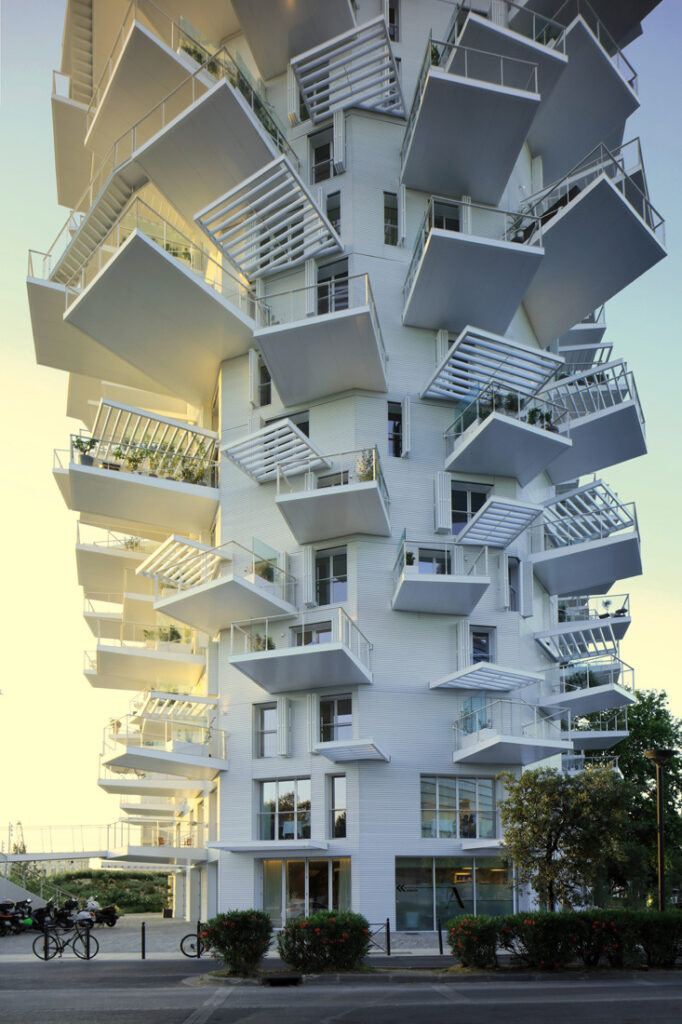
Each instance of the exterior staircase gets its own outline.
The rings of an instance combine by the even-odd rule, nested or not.
[[[86,104],[90,102],[93,90],[93,19],[92,0],[70,0],[71,22],[71,99]]]

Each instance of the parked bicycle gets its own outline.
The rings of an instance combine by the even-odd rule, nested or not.
[[[187,935],[182,938],[180,945],[181,951],[186,957],[193,958],[201,958],[201,956],[210,954],[210,945],[207,939],[203,938],[200,933],[195,932]]]
[[[77,925],[68,938],[54,930],[48,931],[36,937],[32,945],[33,953],[42,960],[49,960],[57,956],[61,957],[66,949],[70,946],[77,958],[88,960],[94,958],[99,950],[99,944],[95,936],[91,934],[89,928],[82,928]]]

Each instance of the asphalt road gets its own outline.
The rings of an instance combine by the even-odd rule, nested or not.
[[[212,963],[139,962],[85,963],[64,960],[46,963],[4,963],[0,972],[0,1021],[4,1024],[215,1024],[385,1024],[500,1024],[575,1024],[577,1019],[581,1024],[678,1024],[682,1018],[682,973],[646,973],[633,977],[616,975],[566,976],[485,981],[469,979],[446,984],[414,979],[401,984],[376,983],[369,979],[333,985],[310,985],[294,988],[192,985],[186,981],[215,967]]]

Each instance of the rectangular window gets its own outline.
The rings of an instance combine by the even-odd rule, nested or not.
[[[295,918],[313,913],[318,910],[332,910],[345,911],[350,910],[350,858],[324,859],[311,859],[297,858],[293,860],[272,859],[263,861],[263,908],[270,916],[276,928]]]
[[[465,857],[396,857],[395,868],[396,910],[396,925],[398,930],[434,930],[439,919],[442,923],[464,914],[506,915],[514,911],[513,876],[510,862],[503,858],[481,857]]]
[[[508,584],[509,603],[508,607],[510,611],[518,611],[520,607],[519,599],[520,591],[520,562],[518,558],[509,555],[507,562]]]
[[[309,437],[310,426],[309,419],[309,410],[305,410],[297,413],[291,413],[286,417],[280,416],[265,420],[265,425],[270,425],[274,423],[282,421],[284,419],[288,419],[307,437]]]
[[[400,0],[388,0],[387,13],[387,20],[389,39],[394,43],[399,42],[400,36]]]
[[[440,776],[421,776],[421,829],[423,838],[453,838],[466,839],[491,838],[495,836],[494,803],[494,780],[481,778],[452,778]]]
[[[331,776],[330,781],[330,811],[329,834],[330,838],[345,838],[347,834],[346,784],[346,776]]]
[[[327,195],[326,200],[326,212],[327,218],[337,234],[341,234],[341,201],[340,192],[336,191]]]
[[[452,529],[452,534],[458,534],[463,528],[485,503],[488,497],[488,489],[480,489],[480,485],[473,485],[469,486],[453,482],[451,495]]]
[[[471,627],[470,633],[471,641],[471,663],[476,664],[480,662],[492,662],[495,660],[493,647],[494,647],[494,629]]]
[[[317,279],[317,314],[322,315],[349,309],[348,259],[342,259],[318,268]]]
[[[311,803],[311,788],[310,779],[264,781],[260,785],[260,801],[258,838],[265,840],[294,840],[310,838]]]
[[[267,367],[262,359],[259,356],[258,375],[258,390],[259,406],[265,406],[271,404],[272,398],[272,390],[271,377]]]
[[[311,178],[314,185],[335,176],[335,171],[333,155],[333,132],[331,128],[315,134],[310,137],[311,157]]]
[[[383,212],[384,234],[384,245],[398,246],[398,199],[397,194],[388,192],[383,192]]]
[[[256,753],[257,758],[277,756],[277,703],[258,705],[255,709]]]
[[[403,448],[403,424],[402,407],[401,403],[388,402],[388,456],[401,457]]]
[[[320,550],[315,553],[315,597],[317,605],[325,605],[345,602],[347,598],[347,552],[345,546],[332,549]]]
[[[418,570],[420,574],[445,575],[451,574],[451,558],[449,550],[444,549],[418,548]]]
[[[292,627],[291,634],[293,642],[292,646],[299,647],[332,642],[332,625],[330,621],[300,626]]]
[[[344,694],[320,698],[320,742],[328,742],[352,739],[352,695]]]

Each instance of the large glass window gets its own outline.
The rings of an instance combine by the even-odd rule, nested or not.
[[[383,192],[383,199],[384,245],[398,246],[398,199],[397,194],[388,192]]]
[[[320,741],[325,742],[352,739],[352,698],[350,694],[343,694],[320,698]]]
[[[330,817],[329,834],[331,838],[345,838],[347,834],[346,782],[346,776],[331,776],[330,781]]]
[[[310,136],[311,158],[311,177],[314,184],[330,179],[336,174],[333,156],[333,136],[331,128]]]
[[[262,407],[271,404],[272,398],[272,386],[270,372],[261,357],[259,360],[258,375],[259,373],[258,388],[259,405]]]
[[[472,664],[476,664],[480,662],[490,662],[494,661],[494,630],[489,628],[472,627],[470,632],[471,642],[471,658]]]
[[[321,315],[349,309],[348,259],[342,259],[318,268],[317,279],[317,315]]]
[[[264,781],[260,785],[261,792],[260,807],[258,814],[259,823],[258,838],[266,840],[294,840],[310,838],[311,802],[311,790],[310,779]]]
[[[313,623],[306,626],[300,626],[292,627],[291,631],[293,643],[292,646],[299,647],[332,642],[332,626],[330,621],[325,622]]]
[[[510,863],[504,858],[462,857],[409,858],[397,856],[395,867],[396,889],[396,925],[398,930],[434,930],[439,919],[442,924],[455,917],[464,914],[480,914],[503,915],[513,912],[513,879]]]
[[[263,908],[270,916],[275,927],[280,927],[286,922],[322,909],[337,910],[350,910],[350,858],[320,859],[308,859],[299,858],[290,860],[272,859],[263,861]]]
[[[341,603],[347,601],[347,550],[344,546],[336,548],[320,550],[315,553],[315,574],[316,604],[323,605]]]
[[[401,403],[388,402],[388,456],[401,457],[402,453],[403,433],[403,426],[402,407]]]
[[[433,857],[417,857],[415,858],[396,858],[396,924],[398,930],[430,930],[434,929],[433,892]]]
[[[489,722],[488,707],[489,701],[487,695],[483,693],[476,693],[464,699],[462,706],[462,731],[466,734],[471,734],[477,732],[482,729],[489,727]]]
[[[471,487],[465,485],[453,483],[451,495],[452,525],[452,533],[457,535],[485,503],[488,497],[487,490],[476,489],[475,485]]]
[[[336,232],[340,235],[341,229],[341,201],[340,192],[336,191],[327,195],[326,200],[326,210],[327,218]]]
[[[255,708],[256,754],[259,758],[276,756],[277,752],[277,707],[275,703],[260,705]]]
[[[491,838],[495,835],[494,802],[494,779],[435,776],[421,776],[421,832],[423,838],[458,838],[462,839]]]
[[[418,568],[420,574],[426,574],[443,575],[451,573],[451,562],[450,553],[447,549],[441,548],[442,549],[418,548]]]

